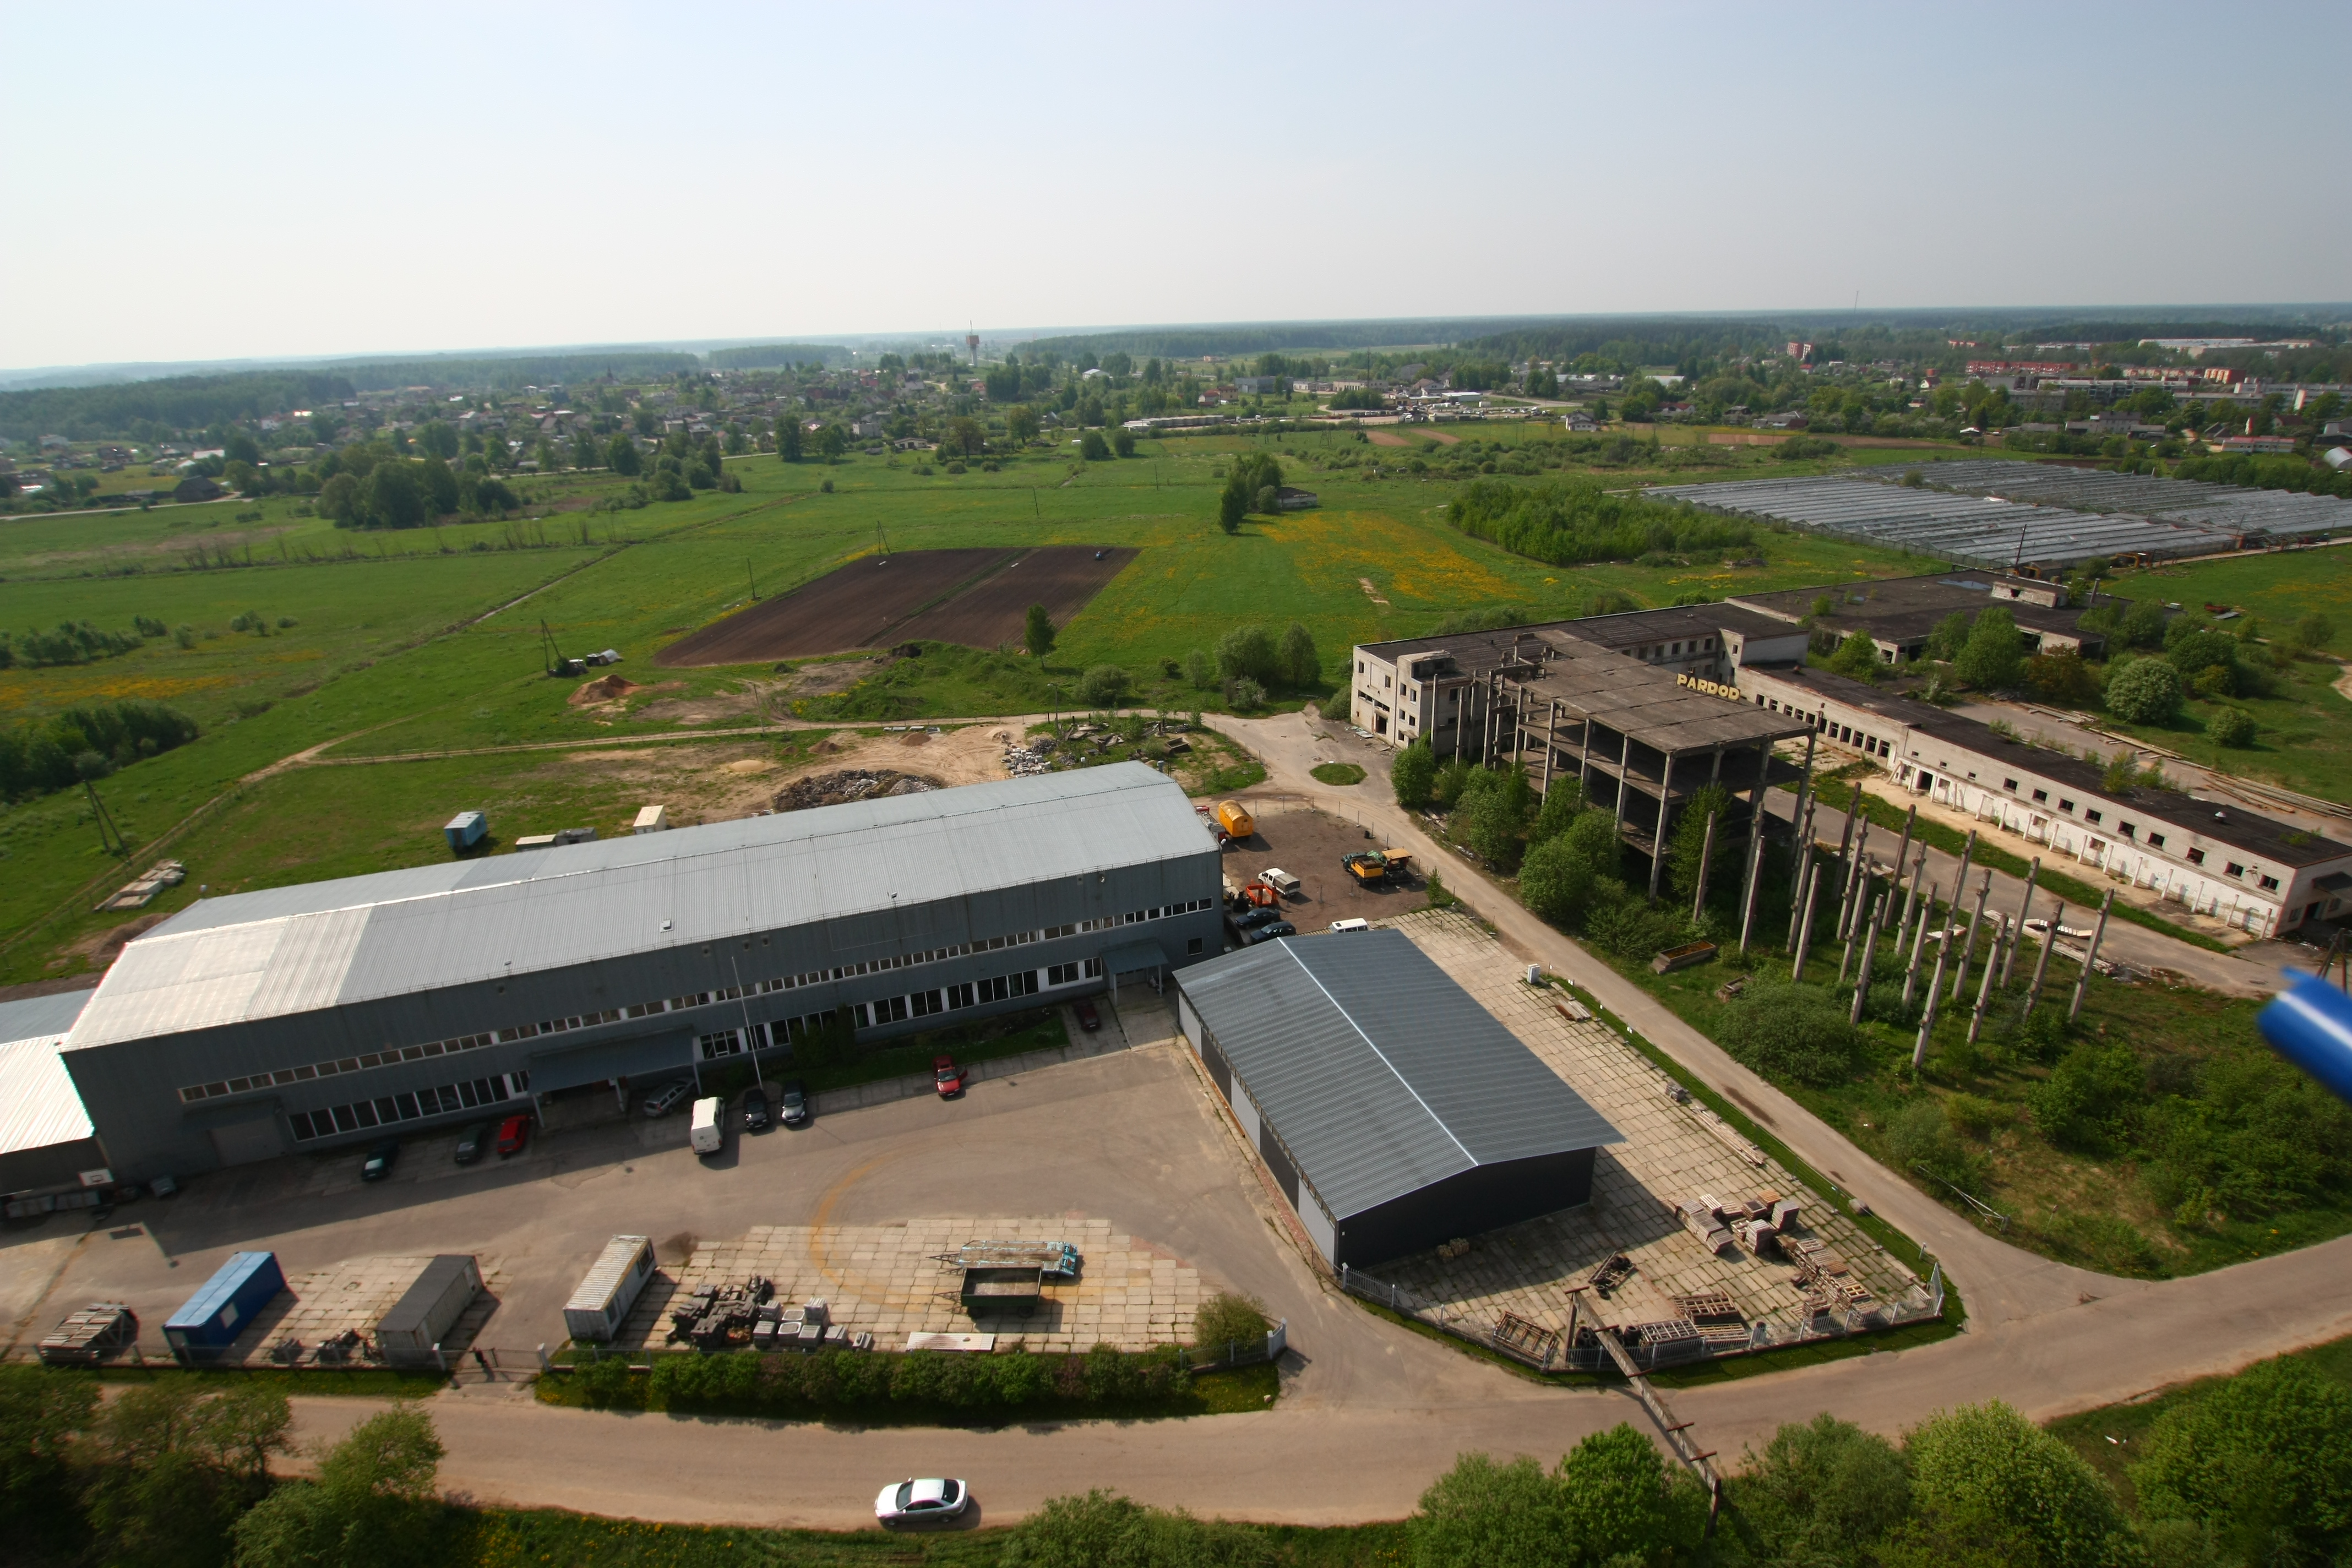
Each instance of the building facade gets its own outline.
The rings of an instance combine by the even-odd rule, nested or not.
[[[59,1054],[119,1176],[183,1173],[425,1126],[528,1110],[548,1093],[684,1075],[748,1050],[788,1055],[806,1042],[876,1039],[1105,988],[1118,968],[1175,968],[1222,948],[1218,847],[1174,781],[1141,764],[1119,764],[202,900],[129,945],[75,1021]]]

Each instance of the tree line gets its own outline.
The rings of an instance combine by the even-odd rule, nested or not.
[[[123,700],[112,702],[76,705],[45,720],[25,721],[0,731],[0,799],[21,801],[74,787],[83,780],[101,778],[139,760],[177,748],[197,738],[199,727],[188,715],[163,703],[145,700]]]

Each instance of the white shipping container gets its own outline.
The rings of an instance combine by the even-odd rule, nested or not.
[[[647,1237],[625,1235],[613,1237],[562,1309],[567,1335],[574,1341],[610,1342],[655,1271],[655,1253]]]
[[[666,806],[658,805],[649,805],[642,807],[636,816],[633,826],[634,833],[640,835],[666,830],[667,826]]]

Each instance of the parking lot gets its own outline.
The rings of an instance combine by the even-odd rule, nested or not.
[[[1226,877],[1237,885],[1254,879],[1261,871],[1277,868],[1300,879],[1298,894],[1282,902],[1282,915],[1302,932],[1325,931],[1333,921],[1354,918],[1380,920],[1426,906],[1425,868],[1415,866],[1402,881],[1366,887],[1341,867],[1342,856],[1386,847],[1370,838],[1361,825],[1291,798],[1244,796],[1243,801],[1255,818],[1256,831],[1247,839],[1229,844],[1223,858]]]
[[[1165,1002],[1139,985],[1105,1016],[1102,1054],[1048,1064],[999,1064],[954,1101],[916,1093],[817,1114],[809,1125],[749,1136],[731,1129],[720,1153],[699,1158],[686,1148],[687,1117],[617,1119],[547,1130],[516,1158],[456,1165],[453,1135],[410,1140],[389,1180],[361,1184],[358,1152],[286,1158],[193,1178],[176,1196],[129,1205],[93,1227],[86,1212],[0,1231],[0,1302],[10,1343],[21,1344],[89,1300],[123,1300],[138,1313],[149,1353],[162,1352],[161,1323],[235,1250],[274,1249],[289,1281],[332,1282],[355,1261],[469,1251],[494,1282],[495,1301],[473,1341],[520,1356],[562,1342],[562,1305],[612,1235],[649,1235],[673,1279],[691,1265],[702,1244],[762,1236],[848,1263],[885,1231],[956,1244],[966,1225],[1034,1224],[1104,1249],[1087,1260],[1085,1285],[1039,1327],[1070,1340],[1090,1331],[1120,1343],[1166,1339],[1201,1291],[1236,1288],[1262,1296],[1279,1316],[1315,1292],[1310,1279],[1265,1219],[1265,1201],[1177,1045]],[[843,1298],[837,1283],[815,1290],[821,1269],[792,1288]]]

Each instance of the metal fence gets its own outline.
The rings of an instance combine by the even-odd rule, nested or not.
[[[1680,1319],[1646,1326],[1663,1332],[1622,1347],[1635,1371],[1645,1372],[1841,1339],[1942,1319],[1946,1293],[1937,1262],[1928,1280],[1898,1301],[1855,1305],[1801,1317],[1791,1322],[1759,1321],[1727,1327]],[[1549,1334],[1547,1342],[1529,1343],[1529,1336],[1510,1331],[1503,1321],[1475,1319],[1443,1303],[1425,1300],[1402,1285],[1381,1280],[1343,1264],[1339,1279],[1343,1290],[1462,1341],[1496,1352],[1541,1371],[1597,1371],[1612,1360],[1590,1322],[1580,1327],[1572,1342],[1564,1334]]]

